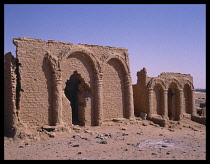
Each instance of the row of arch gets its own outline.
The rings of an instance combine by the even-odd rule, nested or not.
[[[168,89],[172,82],[176,87],[178,89],[183,89],[185,84],[189,85],[189,86],[193,91],[194,87],[193,84],[187,79],[182,79],[182,82],[180,82],[177,78],[173,77],[174,78],[168,78],[164,80],[163,79],[153,78],[151,79],[147,86],[147,88],[155,88],[153,87],[157,84],[161,86],[163,90],[164,89]]]
[[[130,95],[132,95],[132,86],[130,77],[130,73],[128,65],[124,59],[118,54],[113,55],[108,53],[106,59],[102,61],[98,60],[92,52],[86,48],[78,45],[73,45],[69,48],[64,50],[57,56],[53,55],[51,52],[47,52],[45,56],[51,68],[53,76],[53,96],[54,94],[52,110],[53,112],[53,120],[51,125],[56,125],[63,124],[65,120],[63,114],[63,100],[62,95],[65,94],[67,98],[70,102],[72,111],[72,124],[76,124],[87,125],[87,121],[89,125],[100,125],[104,119],[103,113],[110,112],[104,109],[104,96],[103,94],[106,87],[103,86],[104,70],[109,63],[113,61],[119,65],[121,70],[123,74],[121,80],[120,78],[121,83],[120,83],[122,90],[122,97],[125,97],[125,101],[122,102],[123,106],[121,107],[123,115],[123,117],[129,118],[133,116],[133,107],[129,104],[132,104],[132,100]],[[65,71],[64,65],[65,61],[73,55],[75,56],[80,55],[84,56],[85,60],[87,60],[93,72],[92,81],[94,82],[92,86],[88,86],[88,82],[83,79],[81,72],[78,72],[75,68],[74,72],[70,73],[69,80],[66,81],[66,86],[64,89],[62,85],[63,81],[62,76],[64,69]],[[73,91],[80,96],[76,98],[82,100],[79,102],[72,102],[76,99],[67,91]],[[79,87],[83,87],[84,86],[89,89],[92,88],[92,91],[86,92],[85,96]],[[88,102],[93,104],[87,109],[85,109]],[[78,88],[70,89],[74,85]],[[88,113],[88,109],[90,114],[89,116],[85,113]],[[73,84],[73,81],[77,81],[77,83]],[[86,120],[90,118],[92,120]],[[109,100],[112,101],[112,99]]]
[[[172,78],[171,79],[167,79],[167,82],[162,81],[164,80],[158,79],[154,79],[148,84],[149,94],[149,114],[150,116],[154,115],[158,115],[161,116],[166,119],[175,120],[179,120],[183,118],[183,115],[188,114],[193,114],[195,109],[194,102],[194,88],[192,83],[188,80],[182,80],[182,83],[177,80],[178,79]]]

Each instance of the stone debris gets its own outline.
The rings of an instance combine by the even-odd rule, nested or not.
[[[147,116],[147,113],[143,112],[140,113],[140,117],[142,120],[146,120]]]

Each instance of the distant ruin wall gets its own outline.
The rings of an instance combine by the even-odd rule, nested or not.
[[[195,109],[195,105],[193,79],[189,74],[183,74],[179,73],[167,72],[162,73],[157,77],[148,77],[147,72],[144,67],[141,71],[137,72],[137,78],[138,76],[137,84],[133,85],[134,101],[134,110],[136,115],[140,115],[142,112],[147,113],[148,119],[153,121],[158,122],[164,126],[167,120],[180,120],[186,117],[190,118],[196,115]]]

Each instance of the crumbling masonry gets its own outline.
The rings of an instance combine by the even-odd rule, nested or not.
[[[162,73],[159,77],[155,78],[147,77],[146,68],[137,73],[138,77],[138,83],[132,87],[129,62],[128,50],[124,48],[82,44],[75,44],[50,40],[46,41],[32,38],[21,37],[19,38],[14,38],[13,42],[16,47],[16,57],[13,57],[11,53],[6,54],[4,60],[4,125],[5,133],[12,136],[29,131],[36,131],[41,128],[68,129],[74,125],[87,126],[100,126],[104,121],[119,118],[135,119],[134,114],[134,105],[135,107],[135,115],[139,116],[142,112],[147,113],[149,119],[160,124],[164,125],[167,120],[179,120],[185,117],[190,117],[195,114],[193,81],[191,76],[175,73]]]
[[[137,78],[138,76],[137,84],[133,85],[134,95],[134,101],[135,115],[140,115],[141,112],[147,113],[147,118],[151,120],[164,126],[168,120],[173,120],[178,121],[184,118],[194,119],[196,118],[190,116],[196,116],[197,114],[195,108],[194,92],[193,79],[189,74],[184,74],[169,72],[165,72],[161,73],[158,77],[147,77],[147,71],[144,67],[141,71],[137,72]]]
[[[130,119],[134,118],[133,95],[129,63],[128,50],[124,48],[107,47],[95,45],[65,43],[51,40],[47,42],[43,40],[22,37],[13,39],[16,49],[16,58],[14,58],[10,52],[5,55],[5,72],[4,77],[5,93],[4,97],[5,107],[4,111],[5,133],[14,134],[20,129],[20,131],[29,130],[35,130],[44,126],[61,127],[65,128],[74,125],[100,125],[103,121],[115,118],[125,118]]]

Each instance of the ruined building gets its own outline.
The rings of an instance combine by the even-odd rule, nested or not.
[[[145,68],[137,73],[138,79],[137,84],[132,86],[129,62],[128,50],[124,48],[82,44],[75,44],[50,40],[46,41],[45,40],[22,37],[18,38],[14,38],[13,42],[16,47],[16,58],[11,53],[7,53],[4,58],[4,124],[5,134],[9,134],[13,136],[28,131],[36,131],[41,128],[64,129],[68,129],[75,125],[86,126],[98,126],[107,120],[126,118],[135,120],[134,113],[137,117],[144,113],[148,114],[145,118],[165,126],[168,120],[180,120],[183,118],[190,118],[202,122],[199,117],[193,117],[196,115],[195,108],[193,79],[189,74],[171,73],[163,73],[157,77],[148,77],[147,72]]]
[[[4,106],[5,104],[4,113],[5,133],[14,134],[20,129],[24,131],[25,129],[30,130],[35,130],[40,127],[46,126],[67,127],[74,125],[100,125],[103,121],[115,118],[126,118],[130,119],[134,117],[133,96],[128,53],[128,49],[104,46],[81,44],[74,44],[61,42],[50,40],[47,42],[43,40],[22,37],[18,38],[14,38],[13,42],[16,47],[16,58],[10,53],[5,54],[4,69]]]
[[[137,78],[138,76],[137,84],[133,85],[135,115],[139,116],[141,112],[147,113],[147,118],[151,120],[164,126],[168,120],[174,120],[176,121],[185,118],[193,119],[191,117],[196,115],[195,106],[194,93],[193,78],[189,74],[185,74],[169,72],[165,72],[161,73],[158,77],[148,77],[147,71],[144,67],[141,71],[137,72]]]

